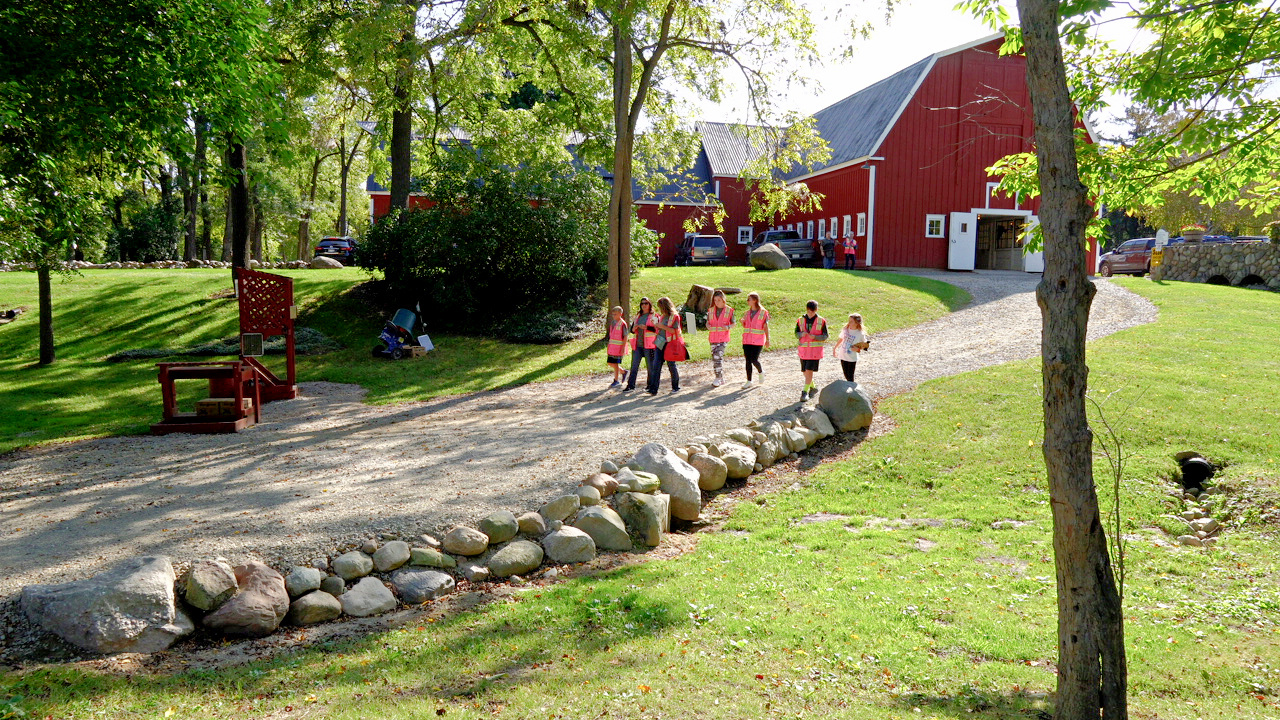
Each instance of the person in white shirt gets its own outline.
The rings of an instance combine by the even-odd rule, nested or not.
[[[840,360],[843,373],[846,380],[852,382],[855,374],[857,361],[860,353],[869,347],[869,336],[862,322],[862,316],[858,313],[851,313],[846,325],[841,329],[838,340],[833,348],[833,355]]]

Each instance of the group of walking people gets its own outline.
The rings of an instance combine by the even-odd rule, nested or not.
[[[690,357],[684,339],[682,319],[669,298],[661,297],[656,311],[648,298],[641,298],[636,316],[628,323],[620,306],[613,306],[608,324],[607,363],[615,374],[610,389],[620,388],[625,392],[635,390],[642,360],[647,368],[646,392],[651,395],[658,394],[664,363],[668,369],[673,394],[681,389],[678,364]],[[830,337],[826,320],[817,314],[818,304],[809,300],[805,313],[796,322],[795,330],[804,383],[800,401],[814,397],[817,392],[813,377],[824,354],[825,343]],[[770,345],[770,313],[761,305],[759,293],[748,294],[748,308],[741,318],[743,351],[746,375],[743,390],[764,383],[764,371],[760,361],[761,350]],[[714,290],[706,321],[716,388],[724,384],[724,354],[730,340],[731,328],[739,322],[721,290]],[[859,313],[852,313],[839,335],[831,354],[840,360],[845,380],[853,381],[859,354],[869,347],[869,338]],[[631,359],[629,371],[621,366],[630,335]]]

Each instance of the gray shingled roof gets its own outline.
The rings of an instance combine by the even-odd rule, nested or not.
[[[762,150],[758,145],[754,147],[744,131],[751,129],[747,126],[713,122],[698,122],[697,126],[708,161],[712,176],[739,176],[750,161],[758,156]]]
[[[801,175],[872,155],[877,149],[877,145],[906,102],[910,100],[913,90],[935,57],[931,55],[900,71],[814,114],[817,130],[830,147],[832,156],[826,163],[808,170],[793,171],[792,176]]]

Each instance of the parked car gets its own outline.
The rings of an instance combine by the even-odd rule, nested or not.
[[[345,265],[353,264],[357,243],[355,238],[332,236],[322,238],[317,245],[313,254],[317,257],[327,257],[337,260]]]
[[[768,230],[757,234],[751,245],[752,249],[766,243],[774,243],[790,260],[803,262],[812,261],[816,258],[816,250],[813,240],[802,238],[799,232],[794,230]]]
[[[1263,243],[1270,242],[1270,238],[1267,236],[1238,236],[1234,238],[1234,242],[1239,243]]]
[[[1150,271],[1151,250],[1155,246],[1156,238],[1137,238],[1126,241],[1113,250],[1099,257],[1099,274],[1104,277],[1109,277],[1113,275],[1129,273],[1139,276]],[[1169,239],[1169,245],[1182,241],[1182,237]]]
[[[691,234],[686,236],[677,248],[675,261],[676,265],[685,265],[701,263],[709,264],[714,263],[725,264],[727,260],[727,247],[723,238],[718,235],[695,235]]]

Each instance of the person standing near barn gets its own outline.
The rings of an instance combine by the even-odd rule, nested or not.
[[[759,383],[764,384],[764,374],[759,358],[762,348],[770,345],[769,326],[770,313],[761,305],[759,294],[752,291],[748,296],[748,309],[743,318],[743,335],[742,340],[746,369],[746,380],[742,389],[749,389],[752,385],[753,367],[759,374]]]
[[[846,270],[851,270],[856,268],[856,262],[858,243],[856,238],[853,233],[852,228],[846,231],[843,239],[844,251],[844,266]]]
[[[726,299],[724,292],[718,289],[713,292],[711,307],[708,311],[707,320],[708,337],[710,344],[713,367],[715,378],[713,386],[718,387],[724,384],[723,359],[725,350],[730,337],[730,328],[734,323],[734,309],[727,306]]]
[[[614,373],[614,379],[609,388],[614,389],[619,388],[627,376],[627,371],[621,368],[622,357],[625,351],[628,332],[627,322],[623,318],[623,308],[618,305],[612,308],[608,325],[607,342],[607,363]]]
[[[817,302],[811,300],[806,303],[806,313],[797,320],[795,331],[798,341],[798,353],[805,382],[801,395],[801,403],[818,393],[813,381],[813,375],[819,368],[819,364],[823,354],[824,343],[828,337],[827,320],[817,314],[818,306]]]
[[[655,318],[651,302],[646,296],[639,301],[638,312],[631,324],[631,331],[633,335],[631,340],[632,354],[630,371],[623,392],[635,390],[641,360],[644,360],[649,379],[647,385],[652,383],[652,377],[657,359],[656,338],[657,334],[653,322]]]
[[[822,256],[822,264],[825,269],[834,269],[835,265],[836,239],[836,232],[833,226],[820,240]]]

